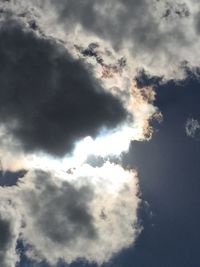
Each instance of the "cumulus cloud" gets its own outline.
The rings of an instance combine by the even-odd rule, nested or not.
[[[0,122],[5,126],[6,132],[6,141],[9,134],[17,140],[25,152],[41,151],[60,156],[71,151],[75,142],[88,135],[95,136],[101,127],[114,127],[124,119],[126,118],[126,112],[119,99],[104,90],[98,81],[94,79],[80,61],[73,59],[65,48],[55,41],[37,37],[34,33],[23,30],[22,26],[15,21],[6,21],[1,24],[0,37],[2,40],[0,46],[0,59],[2,63],[0,73],[0,82],[1,86],[0,95]]]
[[[198,0],[188,0],[178,1],[166,0],[162,1],[158,0],[132,0],[115,0],[107,1],[89,0],[81,1],[63,0],[53,1],[49,0],[25,1],[23,0],[19,2],[12,0],[1,4],[3,10],[13,12],[24,21],[34,30],[47,33],[52,36],[59,38],[67,45],[71,43],[81,46],[86,43],[98,41],[105,45],[111,46],[119,54],[126,57],[132,69],[132,75],[136,75],[137,71],[143,69],[152,75],[158,76],[162,76],[166,79],[179,79],[184,77],[185,73],[184,67],[186,63],[190,68],[199,66],[199,32],[199,22],[200,6]],[[45,11],[46,16],[43,15]]]
[[[137,173],[133,170],[125,170],[121,165],[120,156],[122,152],[127,151],[132,140],[149,140],[153,131],[150,123],[152,119],[161,119],[161,115],[154,105],[155,93],[151,87],[138,88],[134,78],[140,68],[144,69],[153,74],[177,78],[180,73],[179,66],[184,59],[194,63],[190,51],[184,42],[182,48],[175,53],[176,46],[180,44],[180,36],[186,38],[187,45],[194,50],[195,42],[189,42],[188,36],[183,35],[182,27],[193,19],[193,10],[188,2],[174,4],[170,1],[163,4],[159,1],[103,1],[90,0],[80,1],[53,1],[11,0],[0,3],[0,93],[0,151],[4,169],[17,170],[24,167],[27,171],[23,178],[19,178],[16,186],[0,188],[1,194],[0,200],[5,208],[0,209],[0,224],[5,233],[0,240],[2,244],[2,267],[14,266],[18,259],[16,248],[17,239],[25,243],[27,256],[36,261],[44,260],[53,266],[60,260],[70,263],[78,259],[83,259],[101,264],[109,260],[115,254],[133,244],[142,228],[138,225],[137,210],[140,203]],[[169,26],[169,20],[173,23],[173,27]]]
[[[45,10],[52,9],[49,18],[57,20],[63,27],[63,32],[69,34],[73,32],[73,36],[80,36],[84,37],[83,31],[85,31],[85,35],[90,35],[91,37],[110,42],[117,51],[126,54],[132,65],[133,70],[144,69],[154,75],[163,76],[167,79],[172,78],[179,79],[184,77],[184,70],[182,67],[183,62],[188,62],[189,66],[199,66],[199,61],[197,56],[199,52],[198,48],[199,44],[198,22],[200,7],[198,1],[194,0],[177,1],[167,0],[164,1],[154,0],[149,1],[145,0],[140,1],[136,0],[132,1],[128,0],[123,1],[119,0],[115,1],[93,1],[89,0],[83,1],[67,1],[61,0],[57,1],[45,0],[42,8]]]
[[[158,110],[153,104],[155,94],[151,88],[138,89],[135,83],[132,69],[124,57],[120,56],[105,40],[87,44],[85,31],[78,39],[72,37],[77,35],[73,32],[70,36],[62,35],[62,29],[59,24],[55,24],[54,17],[49,15],[53,10],[45,11],[47,22],[41,14],[45,8],[45,2],[37,1],[33,3],[29,1],[7,1],[1,4],[1,25],[0,34],[3,40],[0,49],[0,56],[4,64],[0,74],[0,81],[2,85],[0,118],[1,130],[0,152],[4,155],[2,160],[5,167],[15,171],[26,167],[27,155],[37,154],[41,152],[61,157],[72,152],[79,141],[88,136],[96,140],[96,137],[114,132],[112,136],[116,141],[123,138],[124,142],[115,153],[119,154],[128,149],[131,140],[142,140],[150,137],[152,132],[149,122],[154,117],[158,117]],[[111,153],[112,147],[107,145],[108,140],[100,145],[109,148],[105,153]],[[93,34],[89,39],[95,38]],[[52,25],[52,33],[49,26]],[[121,134],[115,133],[120,131]]]
[[[15,247],[17,234],[24,243],[28,245],[27,256],[36,261],[44,260],[53,265],[61,259],[69,263],[77,259],[84,259],[90,262],[96,262],[100,264],[109,260],[112,256],[123,248],[130,246],[134,241],[140,231],[140,228],[137,221],[137,209],[140,201],[137,196],[138,192],[138,183],[136,171],[126,171],[120,166],[106,162],[102,167],[94,168],[86,164],[70,173],[64,173],[48,172],[40,170],[30,171],[24,178],[19,181],[18,186],[2,190],[9,200],[6,204],[6,212],[14,211],[14,219],[9,217],[0,221],[3,234],[0,240],[3,250],[13,240],[12,251]],[[10,227],[14,223],[18,224],[18,228]],[[4,266],[13,266],[17,259],[13,260],[13,264]],[[9,260],[9,255],[5,254],[4,257]],[[17,233],[13,229],[17,229]]]

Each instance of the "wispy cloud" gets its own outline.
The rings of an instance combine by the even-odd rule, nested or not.
[[[193,118],[188,118],[185,125],[185,129],[187,136],[191,137],[192,138],[197,139],[199,138],[200,128],[200,124],[198,120]]]

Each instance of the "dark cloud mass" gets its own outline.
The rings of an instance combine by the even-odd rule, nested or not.
[[[90,239],[96,238],[96,231],[93,222],[93,218],[89,211],[89,204],[93,198],[93,190],[88,186],[82,186],[78,188],[66,181],[61,182],[56,185],[50,173],[37,171],[37,183],[40,184],[37,191],[28,190],[23,194],[24,201],[28,202],[28,209],[31,214],[34,214],[34,223],[38,230],[40,232],[53,243],[66,246],[70,243],[73,244],[78,241],[75,239],[82,237]]]
[[[45,227],[46,228],[42,230],[48,235],[55,241],[60,243],[72,240],[83,235],[89,238],[94,238],[96,235],[92,217],[88,211],[88,202],[90,202],[92,198],[92,190],[86,186],[79,189],[79,190],[75,188],[67,182],[63,182],[62,193],[52,187],[53,192],[55,199],[51,198],[50,194],[43,192],[47,197],[49,194],[50,204],[52,209],[50,214],[48,214],[48,209],[42,211],[44,216],[40,219]],[[53,219],[49,225],[49,228],[46,227],[48,224],[50,216],[51,218],[57,209],[58,213],[60,210],[60,216]],[[74,226],[70,229],[66,229],[70,222]],[[61,215],[63,217],[61,220]],[[45,187],[45,191],[47,190]],[[61,225],[58,227],[56,226]]]
[[[166,8],[163,14],[163,18],[168,18],[172,19],[173,17],[182,18],[187,17],[191,14],[190,13],[189,9],[185,3],[174,3],[174,4],[166,2],[165,7]]]
[[[132,183],[135,177],[133,172],[129,172],[124,170],[119,166],[106,162],[103,166],[95,168],[88,165],[83,166],[77,174],[75,169],[73,174],[62,174],[49,171],[29,171],[18,183],[18,188],[8,188],[15,195],[17,204],[15,211],[19,211],[23,219],[23,228],[17,229],[21,233],[20,237],[27,248],[27,254],[29,258],[39,262],[43,260],[47,261],[52,266],[56,266],[57,262],[61,259],[69,264],[78,259],[84,259],[89,262],[95,262],[101,264],[109,260],[112,256],[123,248],[131,245],[137,233],[138,227],[133,228],[133,224],[138,226],[136,217],[129,214],[133,211],[138,202],[137,198],[134,194],[137,190],[136,180],[133,185]],[[103,182],[111,176],[106,172],[107,168],[113,173],[115,178],[121,180],[113,193],[111,189],[112,177],[108,183]],[[21,220],[20,216],[17,220]]]
[[[24,150],[29,152],[36,151],[42,151],[56,155],[61,156],[73,149],[74,142],[88,135],[94,136],[101,127],[114,127],[126,117],[126,113],[120,101],[110,94],[104,91],[100,84],[92,76],[80,61],[73,59],[67,50],[60,44],[54,40],[39,37],[31,31],[24,30],[20,24],[14,21],[1,22],[0,36],[0,122],[5,125],[8,133],[15,137],[21,144]]]
[[[9,255],[9,251],[11,248],[13,244],[12,244],[14,237],[12,231],[12,229],[11,224],[9,220],[4,218],[0,215],[0,266],[3,267],[10,267],[10,259],[13,256]]]
[[[9,221],[6,220],[0,217],[0,264],[4,266],[4,262],[5,252],[7,251],[10,241],[12,238],[11,232],[10,229],[10,225]]]

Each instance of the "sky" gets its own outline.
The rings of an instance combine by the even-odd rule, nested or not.
[[[199,214],[200,132],[200,80],[199,40],[200,26],[200,3],[196,0],[174,1],[168,0],[81,0],[0,0],[0,226],[0,267],[7,267],[130,267],[198,267],[200,262],[199,249],[200,232],[199,228],[200,218]]]

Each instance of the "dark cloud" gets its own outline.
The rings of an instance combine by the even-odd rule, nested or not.
[[[19,197],[21,202],[21,211],[24,216],[24,227],[22,231],[22,239],[27,249],[35,254],[37,259],[43,260],[56,263],[59,259],[59,255],[64,258],[67,257],[69,261],[72,254],[78,254],[77,248],[82,249],[83,244],[87,242],[92,242],[98,240],[98,229],[96,229],[95,222],[90,205],[94,198],[94,188],[88,184],[80,185],[59,179],[52,173],[38,170],[33,173],[28,173],[25,179],[26,186],[23,189],[23,183],[18,183],[21,189]]]
[[[113,127],[126,118],[126,113],[120,101],[109,93],[105,92],[101,86],[92,76],[80,61],[73,59],[67,50],[60,44],[54,40],[39,37],[33,32],[23,30],[22,26],[14,21],[8,21],[1,24],[0,35],[0,59],[1,63],[0,70],[0,122],[5,125],[7,129],[21,144],[24,150],[29,152],[36,151],[42,151],[61,156],[73,149],[74,142],[88,135],[95,136],[101,127]]]
[[[166,8],[163,14],[163,18],[164,18],[168,19],[166,18],[172,19],[176,17],[176,18],[180,18],[189,17],[190,15],[190,11],[188,7],[185,3],[173,3],[173,4],[169,2],[166,2],[165,7]]]
[[[97,43],[90,43],[87,48],[85,48],[75,45],[75,47],[80,54],[87,58],[88,57],[92,57],[96,59],[97,64],[101,65],[103,69],[103,73],[102,75],[104,78],[109,77],[113,77],[111,76],[115,73],[117,73],[121,74],[123,70],[123,69],[126,65],[126,59],[123,57],[119,58],[116,63],[112,64],[106,64],[101,54],[96,50],[99,46]],[[112,52],[108,51],[107,51],[108,54]]]
[[[6,188],[12,192],[16,200],[16,210],[22,215],[23,221],[23,227],[19,228],[21,241],[27,249],[27,256],[31,259],[38,261],[46,260],[50,265],[54,266],[61,259],[67,263],[70,263],[78,259],[84,259],[90,262],[95,262],[99,264],[109,260],[112,256],[123,248],[128,247],[135,239],[137,235],[137,205],[139,204],[136,173],[125,171],[121,166],[106,162],[103,166],[95,168],[88,165],[82,165],[81,169],[74,169],[73,173],[55,172],[53,171],[49,172],[40,170],[34,171],[29,171],[23,179],[18,183],[18,187]],[[113,177],[118,180],[117,186],[113,187]],[[17,220],[21,222],[21,217],[16,215]]]
[[[195,17],[195,21],[194,19],[195,24],[195,28],[197,33],[199,34],[200,32],[200,12],[198,12]]]
[[[91,166],[95,168],[98,167],[102,167],[106,162],[110,162],[116,164],[120,164],[121,162],[121,158],[118,157],[113,155],[114,156],[107,156],[103,157],[101,156],[89,155],[86,160],[85,162],[89,164]]]
[[[103,165],[106,161],[107,159],[104,158],[100,156],[89,155],[86,160],[86,163],[90,164],[90,166],[95,167],[93,168],[98,167],[104,166]]]
[[[57,185],[52,181],[51,173],[37,172],[37,182],[40,182],[40,190],[33,192],[25,192],[25,195],[30,199],[29,210],[35,216],[35,223],[43,234],[53,242],[55,243],[67,245],[70,242],[76,242],[76,239],[83,237],[91,239],[96,238],[96,232],[93,223],[93,218],[89,211],[89,204],[93,197],[93,192],[91,187],[84,186],[77,188],[72,184],[65,181]]]
[[[4,251],[7,247],[8,246],[12,236],[10,229],[10,225],[9,221],[8,221],[4,219],[0,216],[0,252]]]
[[[11,227],[12,229],[11,224],[9,221],[9,220],[2,218],[1,214],[0,217],[0,266],[3,267],[9,267],[8,260],[7,262],[8,255],[7,255],[13,240],[12,232]]]
[[[1,266],[3,267],[7,267],[7,264],[5,262],[5,255],[7,251],[11,238],[11,235],[10,226],[9,222],[4,220],[0,217],[0,258]]]

